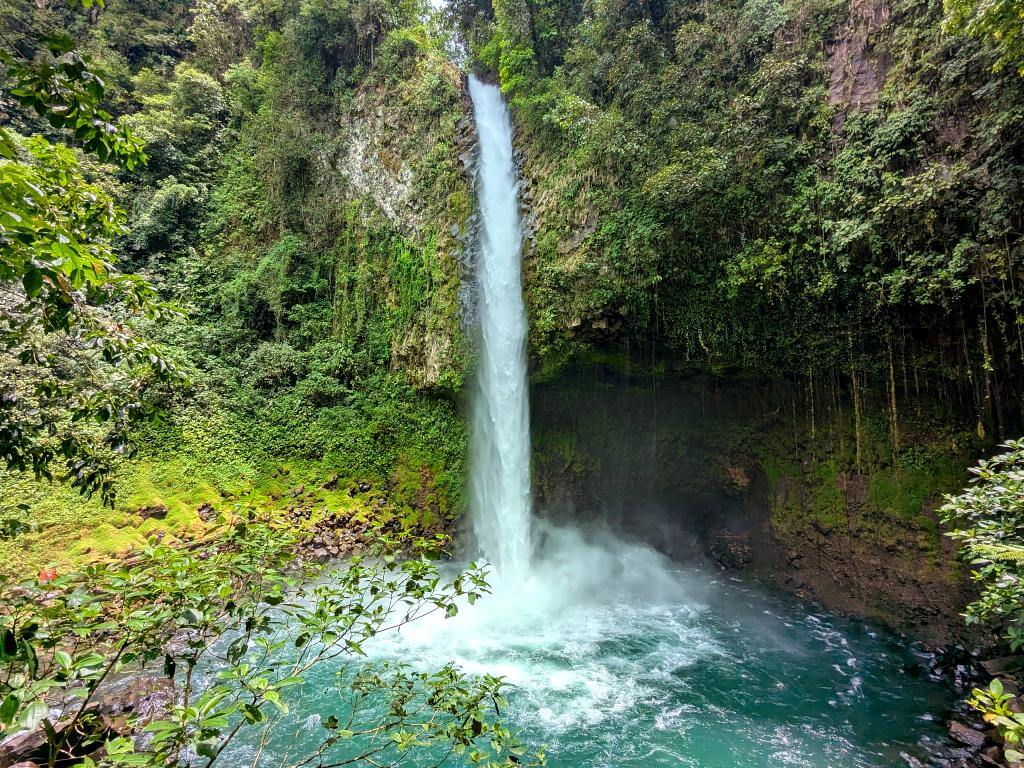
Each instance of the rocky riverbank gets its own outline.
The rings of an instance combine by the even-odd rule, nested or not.
[[[399,553],[420,552],[423,544],[437,550],[444,546],[452,521],[443,514],[433,489],[434,477],[425,467],[413,482],[418,486],[413,494],[397,477],[376,484],[367,479],[344,479],[336,475],[319,484],[299,484],[272,497],[272,509],[266,512],[273,525],[295,533],[293,569],[302,575],[306,564],[326,565],[365,552],[385,537]],[[103,758],[110,739],[129,738],[139,745],[146,740],[145,727],[154,720],[165,717],[181,694],[172,677],[150,666],[102,683],[83,712],[75,699],[47,701],[54,737],[67,746],[67,751],[79,757]],[[197,517],[210,527],[200,538],[176,538],[161,530],[153,540],[174,541],[180,548],[201,550],[198,557],[204,560],[234,546],[222,527],[234,521],[227,499],[222,510],[207,502],[194,509]],[[0,768],[38,768],[48,763],[48,735],[41,727],[11,735],[0,742]],[[152,506],[136,511],[142,520],[167,516],[166,507]],[[59,576],[54,568],[45,570],[37,577],[42,586]],[[137,552],[127,551],[117,560],[130,566],[142,557]],[[178,633],[165,649],[184,641],[187,633]],[[345,503],[338,506],[339,490]]]
[[[1007,696],[1004,705],[1008,713],[1024,713],[1024,661],[1019,657],[981,658],[979,653],[967,654],[962,647],[954,647],[935,655],[931,673],[938,678],[949,682],[955,687],[961,699],[948,723],[948,744],[935,745],[933,758],[926,762],[909,755],[903,756],[909,768],[987,768],[993,766],[1019,767],[1021,763],[1007,759],[1007,750],[1021,745],[1007,744],[997,727],[983,719],[978,712],[967,704],[966,700],[975,688],[988,689],[992,681],[997,681]]]

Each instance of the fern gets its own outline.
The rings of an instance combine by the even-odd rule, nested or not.
[[[980,545],[976,547],[976,553],[983,558],[998,562],[1008,562],[1016,564],[1024,564],[1024,547],[1005,545]]]

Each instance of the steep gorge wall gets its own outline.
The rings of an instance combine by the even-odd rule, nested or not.
[[[941,33],[942,4],[907,0],[746,0],[710,5],[681,0],[603,4],[461,0],[477,66],[499,73],[517,116],[529,235],[525,264],[534,358],[540,371],[555,371],[582,349],[628,338],[637,348],[661,347],[697,368],[735,368],[769,375],[816,374],[882,378],[891,366],[912,368],[918,378],[965,400],[989,435],[1004,435],[1021,413],[1022,354],[1016,287],[1022,276],[1022,134],[1018,122],[1024,87],[1015,73],[992,73],[992,55],[974,41]]]
[[[538,488],[544,502],[597,515],[624,505],[644,536],[661,541],[670,527],[691,531],[691,510],[704,509],[689,541],[706,550],[734,520],[745,533],[730,544],[777,583],[837,608],[875,617],[931,637],[948,637],[959,629],[963,574],[937,522],[941,495],[964,485],[967,465],[1022,427],[1024,383],[1016,285],[1024,278],[1021,111],[1024,85],[1014,73],[992,73],[993,56],[978,43],[941,32],[942,3],[913,0],[742,0],[713,4],[668,0],[595,4],[541,0],[456,1],[476,66],[498,74],[516,113],[527,237],[524,267],[538,408]],[[665,394],[673,385],[656,377],[638,391],[630,377],[591,382],[571,406],[548,401],[583,360],[620,360],[624,351],[705,377],[686,396]],[[613,452],[602,446],[622,446],[637,489],[607,485],[619,475]],[[695,408],[705,416],[700,430],[671,412]],[[632,413],[658,401],[636,425],[615,412]],[[650,497],[658,499],[664,514],[636,511]],[[612,383],[632,393],[613,406]],[[596,412],[611,418],[607,429],[597,427]]]
[[[705,562],[758,577],[834,610],[873,619],[926,640],[948,642],[965,633],[960,612],[966,601],[966,574],[955,558],[953,543],[943,536],[937,512],[943,493],[956,490],[967,480],[966,466],[983,447],[966,418],[907,415],[900,452],[892,453],[883,393],[861,396],[859,428],[851,395],[830,381],[778,381],[677,370],[607,353],[577,362],[555,380],[534,386],[534,481],[541,515],[601,521],[628,535],[648,542],[683,562]],[[922,413],[941,404],[921,402]]]
[[[261,272],[306,279],[307,287],[262,282],[256,273],[247,288],[271,308],[273,319],[265,339],[307,345],[312,338],[301,326],[303,312],[324,314],[330,325],[313,337],[335,341],[364,370],[388,368],[407,376],[418,388],[457,391],[465,371],[460,291],[464,281],[471,235],[468,222],[473,206],[469,168],[460,160],[476,143],[467,109],[463,75],[437,51],[415,48],[419,41],[411,40],[390,65],[384,63],[327,115],[304,116],[287,109],[270,114],[255,127],[254,143],[271,135],[269,153],[280,158],[266,183],[266,194],[277,210],[248,243],[234,234],[239,252],[273,249],[273,238],[300,237],[302,253],[281,265],[269,264]]]

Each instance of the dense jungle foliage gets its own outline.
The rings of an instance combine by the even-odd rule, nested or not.
[[[581,343],[629,335],[641,346],[657,345],[694,366],[754,370],[775,374],[838,371],[856,388],[867,379],[879,389],[900,388],[901,399],[927,393],[963,401],[991,433],[1018,421],[1022,346],[1020,325],[1022,90],[1013,3],[950,3],[948,19],[936,0],[693,3],[686,0],[586,3],[531,0],[464,0],[454,4],[477,66],[498,75],[516,110],[535,225],[528,263],[534,353],[555,368]]]
[[[9,569],[65,562],[140,545],[155,531],[204,528],[196,508],[242,497],[277,504],[297,487],[318,485],[331,498],[355,486],[354,505],[383,506],[406,525],[447,526],[460,510],[466,439],[458,401],[470,362],[463,325],[471,316],[462,281],[471,262],[473,133],[450,35],[458,29],[472,66],[500,79],[517,119],[527,218],[526,284],[534,359],[541,376],[561,368],[574,354],[624,343],[716,372],[727,370],[793,379],[793,440],[767,434],[756,458],[773,485],[795,479],[832,499],[836,484],[859,472],[893,489],[870,495],[883,531],[912,521],[936,534],[926,503],[958,482],[963,465],[1019,422],[1021,336],[1018,305],[1022,87],[1012,26],[1002,4],[898,2],[575,2],[459,0],[441,15],[412,0],[3,2],[5,201],[13,206],[28,184],[51,192],[38,219],[5,217],[4,279],[22,283],[4,300],[5,452],[0,548]],[[796,523],[846,515],[815,502]],[[74,487],[34,483],[62,469]],[[100,497],[80,503],[73,487]]]
[[[955,581],[934,507],[939,494],[962,483],[965,460],[1024,422],[1024,332],[1021,328],[1024,47],[1014,0],[726,0],[455,0],[442,12],[419,0],[0,0],[0,487],[0,733],[37,729],[48,764],[95,753],[107,765],[168,765],[193,752],[213,765],[246,732],[269,733],[288,713],[281,695],[320,662],[360,657],[360,643],[390,629],[395,605],[408,606],[400,625],[487,592],[477,569],[446,585],[418,548],[445,540],[462,510],[467,437],[460,401],[471,368],[474,137],[459,59],[502,84],[516,122],[527,240],[525,275],[532,357],[540,381],[575,364],[631,365],[622,348],[687,369],[756,376],[785,392],[770,412],[722,437],[729,460],[708,474],[737,493],[764,481],[772,535],[789,547],[813,530],[856,555],[895,549],[906,581]],[[430,676],[395,667],[352,673],[352,718],[326,718],[318,764],[342,742],[385,744],[391,752],[441,743],[470,760],[522,764],[514,736],[492,720],[504,703],[500,679],[469,681],[449,666]],[[984,590],[967,616],[994,623],[1017,652],[1023,643],[1020,570],[1021,443],[1010,443],[943,512]],[[154,661],[184,689],[148,727],[153,739],[141,750],[102,719],[96,694],[110,677]],[[297,554],[323,521],[359,529],[374,556],[319,584],[322,570]],[[974,701],[1011,745],[1024,741],[1024,727],[999,687],[976,691]],[[384,700],[396,717],[377,724],[354,717],[364,699]],[[211,661],[224,671],[217,684],[193,690],[193,670]],[[82,702],[53,722],[48,704],[64,694]],[[28,586],[7,587],[5,578],[38,574]],[[285,621],[306,631],[281,641]]]
[[[454,401],[464,371],[457,309],[461,275],[456,239],[470,201],[453,142],[461,114],[460,79],[417,3],[73,2],[4,2],[0,37],[5,75],[0,128],[0,324],[5,350],[0,358],[0,444],[6,465],[0,523],[0,764],[27,757],[50,768],[232,763],[237,743],[264,744],[287,724],[288,694],[326,666],[348,693],[323,720],[319,745],[292,756],[296,765],[400,764],[431,745],[474,765],[543,765],[543,753],[528,757],[495,718],[505,703],[499,678],[469,678],[451,665],[426,674],[400,664],[367,664],[361,643],[437,612],[450,617],[488,590],[477,567],[443,582],[435,564],[446,538],[423,530],[445,524],[460,496],[464,440]],[[316,552],[299,554],[314,532],[312,518],[332,527],[342,509],[364,552],[328,578]],[[109,695],[128,674],[134,701],[110,708]],[[376,131],[390,120],[409,128],[383,143]],[[75,572],[70,566],[114,554],[121,558]],[[65,460],[67,485],[49,485],[59,460]]]
[[[388,486],[396,515],[438,525],[460,505],[465,435],[456,413],[465,365],[459,309],[463,229],[472,199],[457,145],[465,139],[460,75],[445,53],[445,37],[417,2],[140,2],[74,3],[7,0],[2,4],[4,60],[9,69],[3,97],[5,202],[22,197],[13,182],[78,194],[83,212],[49,198],[53,264],[4,249],[4,267],[29,266],[0,276],[18,279],[31,301],[5,300],[3,322],[10,350],[0,360],[5,380],[18,384],[4,399],[8,475],[1,514],[11,530],[25,525],[22,507],[31,506],[29,548],[54,551],[87,520],[98,527],[82,549],[115,550],[130,544],[118,533],[142,505],[169,508],[169,527],[195,521],[195,505],[242,492],[278,497],[284,474],[298,483],[339,475]],[[69,480],[117,505],[119,516],[55,490],[41,491],[19,469],[47,477],[62,456]],[[121,144],[95,143],[84,127],[96,115]],[[58,252],[82,245],[84,270]],[[142,446],[142,463],[123,465],[136,446]],[[22,227],[8,215],[5,236]],[[72,281],[59,291],[56,269]]]

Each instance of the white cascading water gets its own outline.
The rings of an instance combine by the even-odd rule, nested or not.
[[[511,120],[499,88],[470,77],[470,90],[480,142],[478,200],[481,218],[480,249],[477,272],[480,337],[477,384],[473,402],[473,426],[470,482],[473,529],[482,554],[493,564],[497,578],[506,583],[520,581],[527,572],[530,556],[530,529],[531,507],[529,414],[526,347],[527,323],[522,296],[521,263],[522,238],[516,169],[513,157]]]

